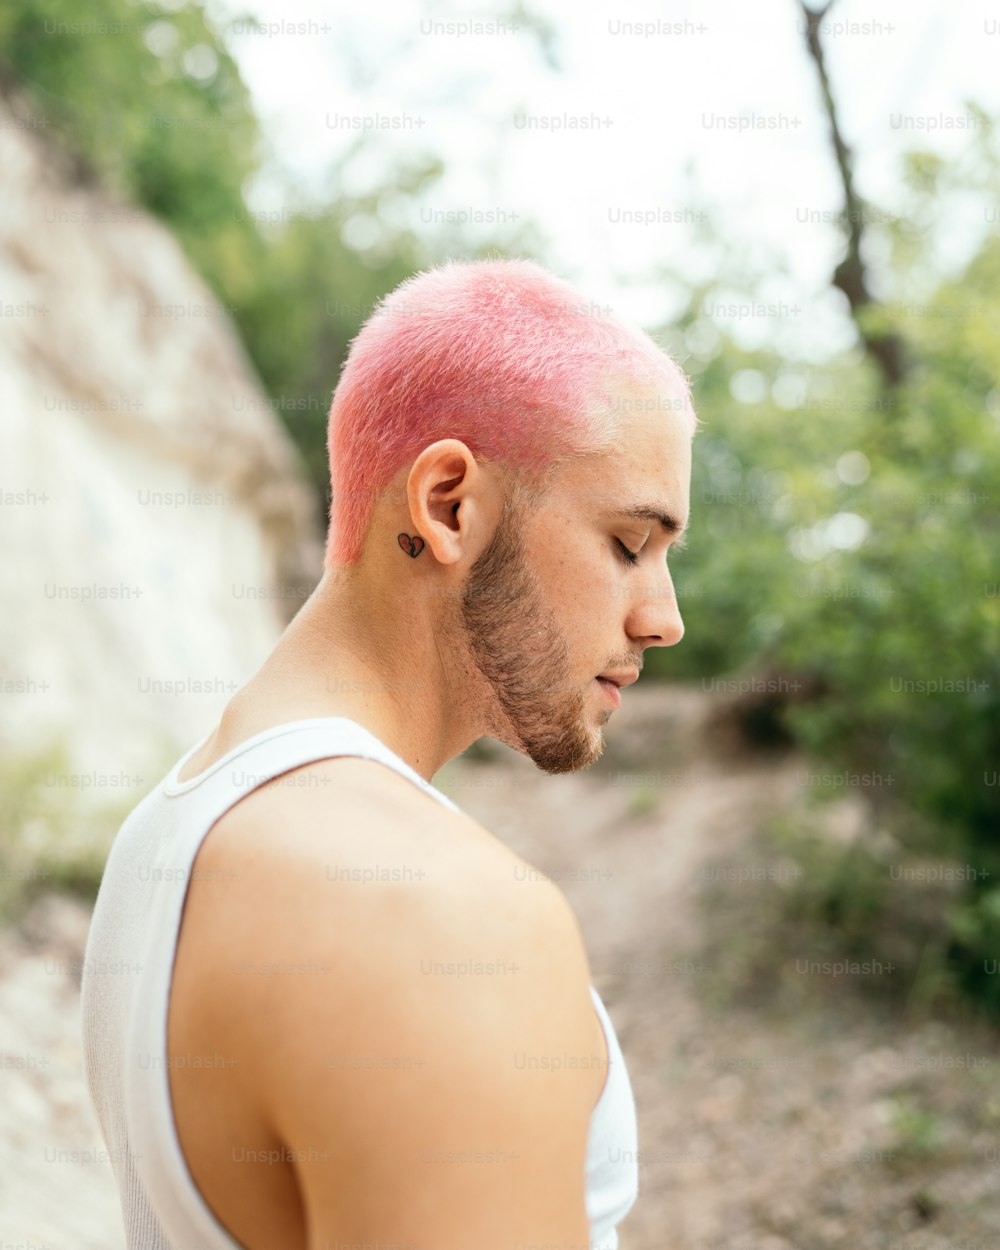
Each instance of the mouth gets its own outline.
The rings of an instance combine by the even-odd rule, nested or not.
[[[595,679],[599,685],[611,701],[615,707],[621,707],[621,695],[619,687],[613,680],[607,678],[599,677]]]

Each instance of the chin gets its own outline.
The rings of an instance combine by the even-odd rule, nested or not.
[[[539,769],[550,775],[562,775],[582,771],[591,767],[602,757],[605,747],[604,735],[600,727],[587,728],[582,718],[577,724],[577,729],[583,732],[522,744],[520,751],[530,757]]]
[[[601,756],[606,748],[602,730],[610,718],[612,709],[603,708],[596,712],[582,693],[577,691],[555,704],[526,700],[523,707],[506,705],[498,698],[491,726],[485,731],[500,742],[528,758],[542,771],[551,775],[571,773],[591,767]]]

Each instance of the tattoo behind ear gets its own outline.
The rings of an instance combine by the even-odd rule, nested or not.
[[[397,541],[401,549],[412,558],[416,558],[424,548],[425,542],[421,536],[417,535],[411,538],[406,532],[397,534]]]

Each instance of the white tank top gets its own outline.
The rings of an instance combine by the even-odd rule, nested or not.
[[[81,998],[83,1049],[87,1080],[120,1192],[128,1250],[243,1250],[212,1213],[194,1183],[179,1145],[169,1092],[166,1024],[172,971],[190,870],[204,836],[229,808],[259,786],[292,769],[327,757],[350,756],[374,759],[396,770],[450,809],[461,809],[364,727],[345,717],[304,719],[272,727],[248,739],[196,777],[180,782],[177,776],[208,736],[192,748],[127,816],[112,845],[94,909],[82,971]],[[592,1250],[618,1250],[617,1226],[638,1196],[637,1121],[632,1089],[615,1031],[599,994],[591,984],[591,996],[606,1036],[609,1064],[603,1090],[591,1116],[586,1153],[586,1204]]]

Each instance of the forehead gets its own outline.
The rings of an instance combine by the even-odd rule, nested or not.
[[[688,521],[692,443],[687,412],[675,397],[647,387],[633,385],[609,392],[609,410],[616,420],[618,432],[613,444],[603,452],[582,457],[567,468],[564,485],[590,513],[631,507],[637,504],[654,504],[684,526]]]

